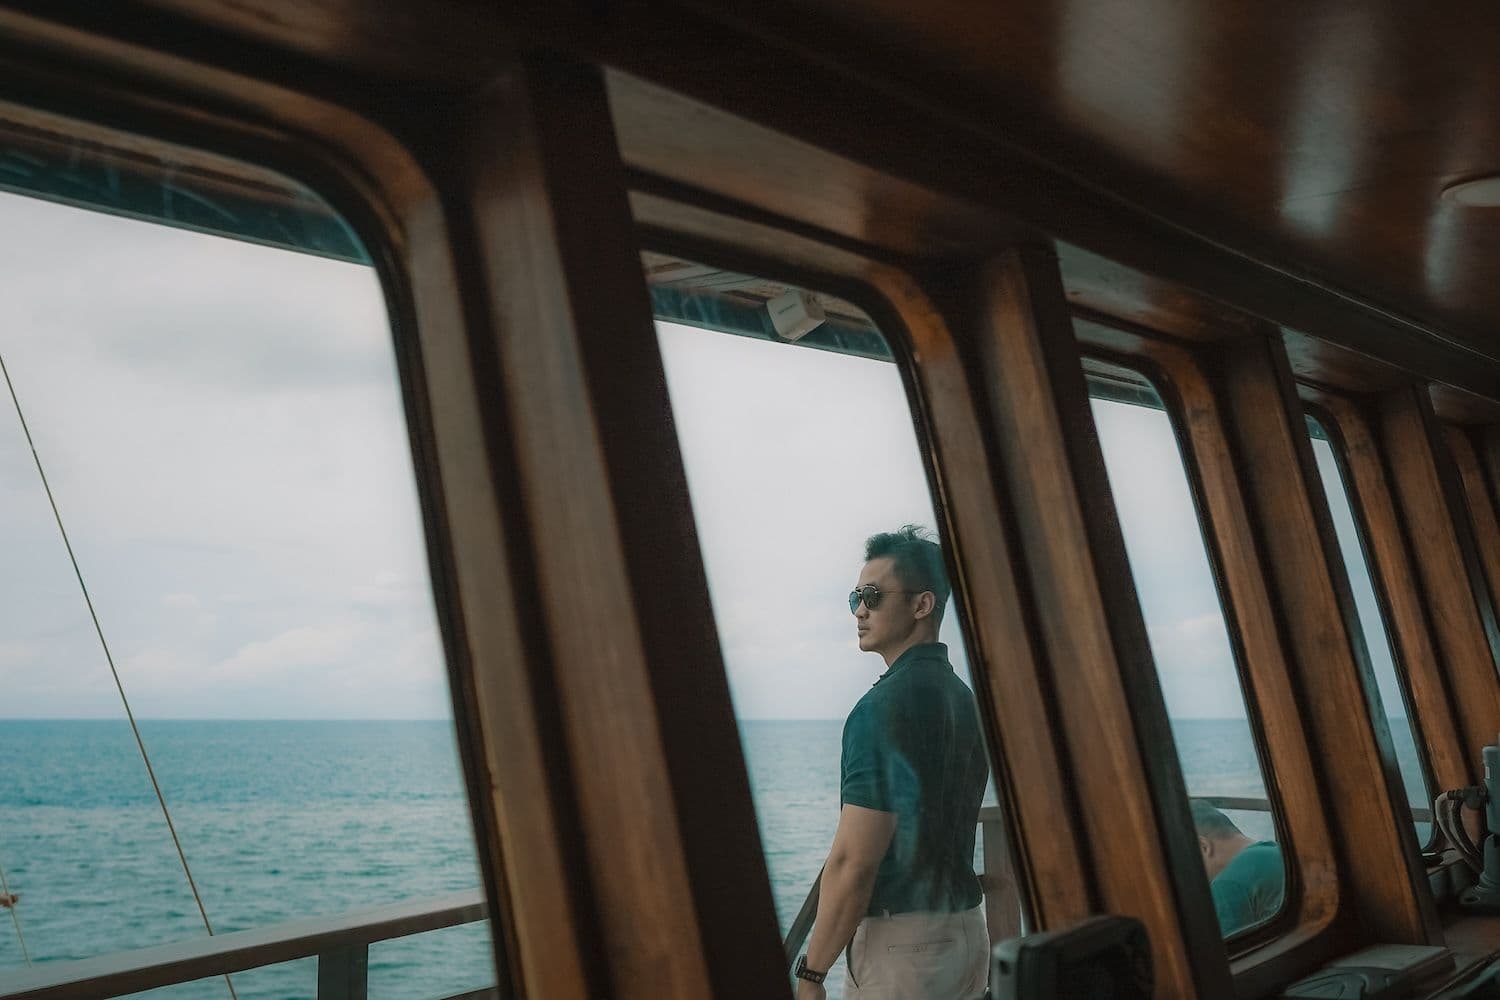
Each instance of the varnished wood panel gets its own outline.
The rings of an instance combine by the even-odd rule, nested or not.
[[[398,337],[398,351],[406,360],[408,393],[414,393],[414,448],[422,480],[432,483],[423,503],[434,539],[431,544],[439,619],[443,622],[463,758],[470,778],[470,801],[481,830],[492,834],[479,842],[481,861],[521,919],[496,921],[500,941],[509,941],[514,979],[523,996],[542,994],[526,989],[530,975],[547,979],[546,996],[567,1000],[592,1000],[604,987],[607,971],[594,961],[589,942],[596,936],[589,893],[572,875],[582,862],[578,815],[565,779],[566,756],[557,731],[555,698],[533,640],[535,624],[524,611],[532,602],[518,599],[530,586],[512,521],[516,510],[506,482],[515,466],[504,436],[496,374],[475,367],[473,338],[485,339],[488,332],[473,307],[483,294],[478,276],[456,257],[455,236],[433,192],[403,203],[400,220],[406,240],[396,262],[415,338]],[[405,309],[395,315],[399,330]]]
[[[740,186],[757,203],[799,201],[799,213],[903,247],[993,249],[1019,222],[1136,269],[1168,312],[1187,288],[1275,323],[1490,396],[1500,396],[1500,367],[1489,344],[1481,216],[1464,216],[1437,200],[1438,181],[1457,176],[1453,164],[1398,170],[1306,200],[1318,218],[1342,223],[1312,239],[1279,203],[1246,208],[1247,185],[1174,176],[1093,134],[1099,128],[1135,142],[1154,134],[1134,121],[1180,105],[1167,100],[1125,101],[1147,79],[1183,88],[1181,99],[1209,115],[1150,149],[1153,155],[1186,146],[1212,157],[1210,168],[1239,171],[1305,145],[1299,139],[1251,128],[1237,136],[1257,149],[1204,139],[1287,87],[1284,71],[1245,54],[1281,52],[1280,46],[1236,45],[1226,63],[1245,70],[1202,80],[1139,73],[1141,65],[1172,67],[1161,47],[1191,56],[1209,38],[1299,23],[1288,11],[1243,22],[1221,3],[1193,9],[1212,35],[1154,30],[1164,18],[1091,0],[1059,23],[1055,7],[1034,0],[999,15],[948,1],[917,16],[899,4],[837,5],[818,0],[778,0],[743,9],[621,0],[492,6],[461,2],[430,11],[396,0],[363,5],[327,0],[282,17],[265,3],[160,0],[130,6],[16,3],[0,11],[8,37],[46,36],[61,47],[129,48],[132,67],[173,62],[306,88],[379,119],[395,109],[446,107],[496,73],[508,50],[543,46],[597,60],[695,98],[663,119],[656,96],[623,93],[631,78],[617,73],[621,132],[630,164],[690,183]],[[1308,28],[1307,37],[1334,37],[1368,61],[1372,33],[1399,47],[1434,43],[1444,36],[1441,20],[1407,31],[1388,11],[1347,33]],[[1091,80],[1109,113],[1053,99],[1058,80],[1028,80],[1066,37],[1070,83]],[[1406,115],[1419,99],[1434,102],[1434,121],[1464,105],[1439,88],[1401,88],[1382,72],[1369,90],[1395,94]],[[1088,56],[1100,44],[1134,46],[1148,62]],[[1303,67],[1311,80],[1342,54],[1313,47]],[[1405,155],[1424,155],[1411,129],[1395,130]],[[1349,19],[1344,2],[1308,21]],[[1417,64],[1425,75],[1454,61],[1446,55]],[[1125,297],[1114,314],[1147,321]],[[1315,173],[1339,157],[1311,157],[1305,164]],[[1337,119],[1329,106],[1312,100],[1308,111]],[[1375,116],[1360,114],[1341,119],[1364,129]],[[1274,188],[1292,176],[1276,173],[1257,182]],[[1369,258],[1378,251],[1399,255],[1400,265]],[[1233,112],[1208,112],[1214,101],[1228,101]],[[1125,86],[1099,86],[1123,71]],[[1383,149],[1366,163],[1389,163]]]
[[[557,60],[533,60],[519,66],[474,108],[460,141],[471,190],[457,193],[488,281],[487,317],[495,337],[480,355],[497,370],[516,457],[517,491],[526,525],[545,655],[557,691],[605,958],[613,998],[767,998],[788,992],[767,877],[713,619],[636,241],[601,81],[594,69]]]
[[[1439,650],[1460,723],[1465,752],[1471,756],[1493,741],[1500,728],[1500,680],[1496,673],[1492,638],[1494,621],[1460,482],[1426,394],[1415,388],[1394,392],[1378,399],[1379,434]]]
[[[1151,932],[1160,996],[1227,996],[1231,987],[1204,876],[1184,786],[1120,532],[1055,259],[1040,250],[1017,250],[999,258],[976,275],[973,287],[980,368],[986,383],[1011,507],[1018,523],[1045,656],[1055,681],[1060,730],[1073,762],[1084,827],[1098,872],[1104,910],[1140,916]]]
[[[1411,698],[1416,734],[1424,749],[1437,790],[1461,787],[1477,780],[1475,756],[1462,739],[1458,718],[1436,645],[1420,579],[1390,484],[1390,478],[1366,407],[1350,397],[1303,388],[1302,397],[1320,407],[1334,426],[1327,428],[1340,449],[1347,476],[1346,489],[1357,517],[1366,527],[1363,538],[1370,569],[1396,655],[1397,664]]]
[[[1500,399],[1477,395],[1449,386],[1434,383],[1427,389],[1434,411],[1439,419],[1451,424],[1467,427],[1480,427],[1500,423]]]
[[[529,976],[545,976],[550,996],[591,1000],[608,988],[591,951],[597,938],[587,886],[579,883],[579,822],[549,716],[550,697],[526,633],[527,573],[508,532],[492,467],[507,468],[494,434],[495,402],[483,394],[472,364],[473,297],[482,281],[469,265],[473,255],[456,252],[452,219],[443,214],[428,147],[416,150],[370,119],[296,89],[159,56],[107,38],[95,40],[64,30],[18,28],[5,43],[5,95],[57,115],[83,114],[99,124],[197,146],[289,173],[323,194],[361,235],[382,277],[392,322],[454,709],[459,753],[475,825],[479,863],[498,951],[501,989],[526,991]],[[93,142],[104,134],[92,124],[79,131]],[[149,150],[148,139],[123,140],[132,150]]]
[[[1322,801],[1322,767],[1300,699],[1265,576],[1237,468],[1228,449],[1219,402],[1190,350],[1162,339],[1087,322],[1077,322],[1078,335],[1083,345],[1105,350],[1113,360],[1125,354],[1159,383],[1183,436],[1184,458],[1202,500],[1205,536],[1222,579],[1225,616],[1238,643],[1246,687],[1245,700],[1264,739],[1267,761],[1266,786],[1281,808],[1285,850],[1293,889],[1290,913],[1274,935],[1237,954],[1233,966],[1240,995],[1259,995],[1315,969],[1336,955],[1348,940],[1333,925],[1348,895],[1339,882],[1343,870]]]
[[[731,6],[718,17],[804,50],[816,48],[823,59],[961,121],[985,123],[1042,160],[1119,195],[1179,227],[1258,256],[1275,254],[1286,272],[1327,277],[1395,312],[1436,320],[1492,358],[1498,353],[1490,321],[1500,304],[1486,266],[1500,242],[1485,212],[1465,212],[1439,198],[1445,183],[1498,169],[1500,78],[1487,59],[1487,42],[1500,27],[1500,15],[1491,7],[1469,2],[1440,11],[1347,1],[1310,5],[1284,0],[1249,8],[1224,0],[1193,3],[1027,0],[998,10],[953,0],[915,6],[892,0],[768,0]]]
[[[1500,583],[1500,524],[1487,479],[1472,440],[1465,429],[1454,425],[1443,425],[1443,439],[1458,475],[1475,544],[1475,552],[1483,571],[1483,579],[1487,585],[1479,600],[1488,600],[1493,607],[1496,588]]]
[[[1340,884],[1347,903],[1339,908],[1363,942],[1425,943],[1441,940],[1435,908],[1427,885],[1383,714],[1375,713],[1375,682],[1332,524],[1322,499],[1310,443],[1284,348],[1271,338],[1253,337],[1229,345],[1214,359],[1215,379],[1224,408],[1226,428],[1264,556],[1267,577],[1291,657],[1295,681],[1306,709],[1306,725],[1319,759],[1325,797],[1339,805],[1333,814],[1342,861]]]

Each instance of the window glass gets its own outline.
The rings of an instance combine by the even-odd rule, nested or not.
[[[1388,724],[1408,802],[1412,808],[1419,843],[1427,844],[1433,831],[1429,820],[1432,798],[1409,710],[1409,699],[1397,667],[1383,612],[1370,571],[1363,541],[1363,532],[1346,488],[1342,463],[1324,426],[1311,414],[1306,418],[1314,455],[1354,597],[1359,619],[1374,672],[1379,696]]]
[[[307,191],[259,172],[242,187],[223,173],[199,188],[207,160],[98,163],[92,145],[62,152],[9,146],[0,132],[0,180],[74,205],[0,192],[0,351],[14,394],[0,387],[0,869],[16,904],[0,911],[0,984],[58,963],[206,936],[206,930],[110,670],[116,669],[208,918],[218,934],[415,900],[452,910],[454,899],[480,899],[477,858],[458,760],[391,335],[379,282],[334,212]],[[489,925],[470,916],[435,934],[371,944],[370,996],[447,996],[496,983]],[[317,971],[311,960],[234,975],[240,1000],[313,995]],[[229,996],[220,979],[162,990],[162,996]],[[204,232],[217,221],[238,226],[233,239]]]
[[[920,525],[927,540],[937,524],[902,377],[884,340],[865,315],[844,301],[647,254],[670,396],[782,934],[790,935],[842,821],[864,832],[880,870],[853,948],[855,983],[865,962],[914,960],[905,937],[912,920],[947,940],[957,931],[966,945],[944,956],[952,997],[982,994],[987,968],[986,903],[996,938],[1019,933],[1020,912],[1003,861],[984,868],[985,837],[1002,837],[956,608],[933,599],[944,567],[938,544],[896,537],[905,525]],[[830,998],[845,995],[844,941],[817,931],[797,950],[836,966],[827,983]],[[796,345],[777,333],[772,314],[823,317]],[[875,607],[850,611],[851,592],[862,583],[881,591]],[[878,555],[866,562],[866,545],[874,537]]]
[[[1255,735],[1187,473],[1172,422],[1154,386],[1138,373],[1092,360],[1088,363],[1091,400],[1112,492],[1192,808],[1201,851],[1222,930],[1228,937],[1271,920],[1284,902],[1285,869]]]

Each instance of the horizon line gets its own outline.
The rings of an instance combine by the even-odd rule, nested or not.
[[[209,722],[453,722],[452,717],[252,717],[228,716],[149,716],[137,715],[136,722],[175,721]],[[9,722],[113,722],[128,723],[128,718],[121,716],[0,716],[0,723]]]
[[[137,716],[135,721],[237,722],[453,722],[453,717],[394,717],[372,716],[350,717],[218,716],[207,715],[203,716]],[[129,722],[124,716],[0,716],[0,722]],[[845,717],[741,717],[737,721],[741,723],[756,722],[844,722]],[[1245,716],[1181,716],[1169,719],[1169,722],[1198,721],[1248,721]],[[1403,719],[1408,717],[1387,715],[1387,719]]]

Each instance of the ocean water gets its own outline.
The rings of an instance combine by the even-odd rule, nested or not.
[[[220,933],[470,888],[479,885],[478,865],[449,722],[215,722],[145,720],[142,732],[216,932]],[[18,912],[33,962],[64,961],[206,935],[127,726],[123,721],[0,721],[0,860],[12,889],[23,896]],[[440,997],[495,983],[487,922],[374,945],[370,952],[370,996],[381,998]],[[235,987],[243,1000],[309,997],[315,993],[316,962],[307,960],[235,975]],[[221,979],[145,993],[174,1000],[229,996]],[[19,946],[8,916],[0,910],[0,971],[22,964]]]
[[[142,721],[142,730],[211,918],[220,933],[476,887],[480,880],[449,722],[248,722]],[[123,721],[0,721],[0,866],[22,901],[18,912],[34,962],[58,962],[205,935],[129,732]],[[779,922],[789,926],[825,856],[838,818],[839,721],[748,721],[741,728]],[[488,923],[479,923],[371,946],[370,996],[377,998],[443,997],[494,983]],[[1186,720],[1173,726],[1190,793],[1260,796],[1261,783],[1246,724],[1232,720]],[[234,976],[243,1000],[276,1000],[314,995],[315,964],[308,959]],[[175,1000],[228,997],[222,980],[207,980],[142,995]],[[0,981],[23,961],[8,916],[0,910]],[[1266,814],[1233,815],[1254,837],[1274,834]],[[842,969],[828,980],[831,1000],[843,997]],[[1416,751],[1398,739],[1397,757],[1410,766]]]

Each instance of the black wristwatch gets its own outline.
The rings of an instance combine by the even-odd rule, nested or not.
[[[794,977],[806,980],[816,984],[823,984],[827,976],[827,971],[817,972],[808,967],[805,954],[798,958],[794,971]]]

